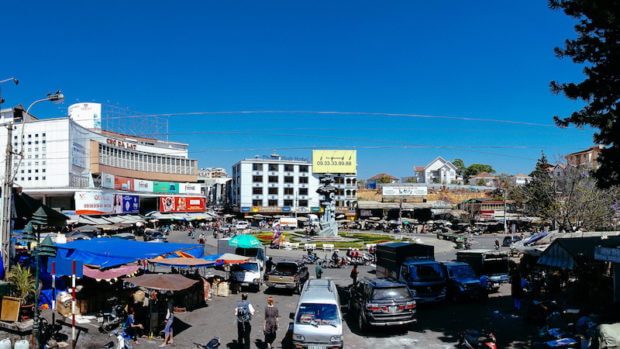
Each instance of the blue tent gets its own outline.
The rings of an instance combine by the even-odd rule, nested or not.
[[[203,257],[204,253],[204,246],[197,244],[163,243],[138,241],[108,238],[97,238],[89,240],[78,240],[62,244],[56,244],[58,249],[57,254],[57,258],[82,261],[86,265],[96,266],[100,268],[108,268],[133,262],[144,259],[148,259],[177,252],[182,252],[197,258]]]

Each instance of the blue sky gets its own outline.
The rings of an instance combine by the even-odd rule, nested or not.
[[[573,19],[547,8],[546,1],[480,1],[476,2],[448,1],[441,2],[413,1],[374,2],[364,1],[141,1],[65,2],[10,2],[3,5],[2,36],[0,60],[0,80],[13,76],[21,80],[19,86],[3,84],[4,107],[28,103],[60,88],[67,98],[63,105],[39,104],[31,112],[41,118],[65,116],[67,107],[74,102],[102,102],[149,114],[254,110],[288,110],[398,113],[496,119],[551,125],[553,115],[566,116],[581,105],[549,91],[549,80],[577,81],[582,79],[581,67],[555,57],[552,49],[573,35]],[[498,172],[529,173],[543,149],[550,159],[592,146],[591,131],[538,126],[445,119],[383,116],[291,114],[228,114],[169,117],[169,139],[189,143],[192,157],[198,159],[200,167],[227,167],[242,158],[271,153],[274,147],[282,155],[311,157],[309,148],[358,147],[358,176],[363,179],[383,171],[399,177],[412,175],[413,166],[423,166],[438,155],[450,160],[461,158],[467,163],[490,163]]]

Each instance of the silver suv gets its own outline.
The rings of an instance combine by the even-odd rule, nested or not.
[[[304,287],[295,313],[289,314],[292,320],[293,348],[343,348],[343,328],[342,317],[338,292],[335,283],[329,279],[310,279]]]

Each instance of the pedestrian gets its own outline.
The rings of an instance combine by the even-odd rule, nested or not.
[[[172,298],[170,297],[167,302],[167,306],[166,321],[164,331],[164,341],[162,345],[160,345],[160,347],[164,347],[168,344],[173,344],[173,331],[172,327],[174,319],[173,305]]]
[[[271,270],[273,266],[273,258],[271,257],[269,257],[265,264],[266,270],[265,269],[265,274],[269,273]]]
[[[358,274],[357,266],[356,262],[353,266],[353,268],[350,274],[350,278],[351,277],[353,281],[353,285],[355,285],[357,283],[357,279],[359,272]]]
[[[514,270],[511,279],[511,293],[515,309],[519,313],[521,305],[521,300],[523,296],[523,291],[521,278],[519,272],[516,270]]]
[[[129,308],[129,314],[125,322],[124,326],[124,330],[126,334],[131,338],[129,339],[133,339],[135,344],[139,344],[138,340],[138,336],[137,329],[143,329],[143,325],[141,324],[136,324],[135,321],[135,313],[133,308]]]
[[[321,279],[323,271],[322,266],[322,262],[318,262],[315,268],[315,274],[317,279]]]
[[[267,300],[268,305],[265,309],[264,331],[265,341],[267,348],[271,348],[272,344],[275,340],[277,330],[279,327],[279,312],[278,308],[274,306],[274,298],[270,296]]]
[[[238,338],[237,342],[239,348],[250,348],[251,318],[254,314],[254,309],[252,305],[247,301],[248,294],[243,292],[242,296],[241,301],[238,303],[234,313],[237,319]]]

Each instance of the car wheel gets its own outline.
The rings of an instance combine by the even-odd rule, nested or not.
[[[358,317],[358,329],[363,332],[365,332],[368,328],[368,327],[363,318],[363,316],[361,312],[359,312]]]

